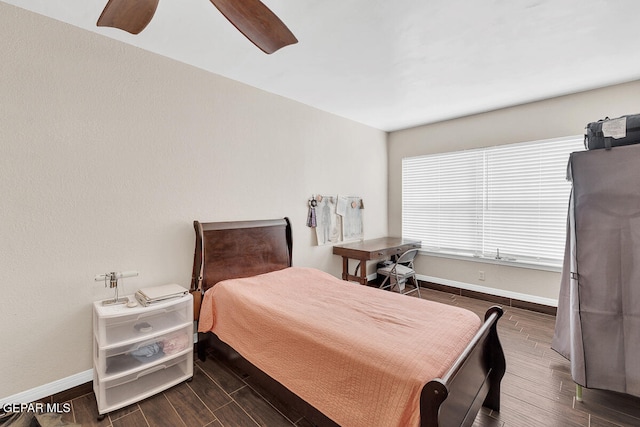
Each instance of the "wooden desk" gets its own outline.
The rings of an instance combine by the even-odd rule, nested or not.
[[[421,242],[417,240],[399,238],[395,237],[385,237],[376,239],[367,240],[341,245],[333,246],[333,254],[342,256],[343,260],[343,268],[342,279],[356,281],[364,285],[368,284],[366,262],[372,260],[379,260],[394,256],[400,255],[409,249],[421,247]],[[349,273],[349,259],[354,259],[359,261],[353,275]],[[358,275],[358,269],[360,269],[360,275]]]

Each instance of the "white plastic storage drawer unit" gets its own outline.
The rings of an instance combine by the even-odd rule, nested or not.
[[[193,361],[193,355],[189,353],[176,358],[166,360],[159,364],[155,364],[140,371],[134,372],[118,378],[102,380],[94,373],[94,387],[99,413],[103,414],[132,404],[151,396],[192,377]]]
[[[93,318],[94,340],[94,390],[98,405],[98,410],[101,415],[134,403],[168,388],[193,376],[193,302],[191,294],[147,307],[139,306],[130,308],[125,305],[104,306],[99,301],[94,303]]]

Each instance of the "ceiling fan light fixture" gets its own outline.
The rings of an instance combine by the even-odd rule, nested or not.
[[[298,40],[282,21],[265,5],[259,0],[211,0],[212,4],[247,38],[265,53],[270,54],[288,45],[295,44]],[[97,26],[101,26],[117,28],[133,34],[139,34],[149,23],[153,17],[157,8],[159,0],[109,0],[102,12],[97,22]]]

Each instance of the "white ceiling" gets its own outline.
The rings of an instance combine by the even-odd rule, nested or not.
[[[117,29],[94,26],[107,0],[3,0],[9,3],[198,67],[265,90],[386,131],[391,131],[618,83],[640,79],[639,19],[640,0],[263,0],[288,26],[300,42],[267,56],[240,34],[208,0],[161,0],[153,20],[141,34],[133,35]]]

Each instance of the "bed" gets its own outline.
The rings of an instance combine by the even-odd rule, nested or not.
[[[319,426],[411,425],[420,426],[471,426],[481,406],[498,411],[500,403],[500,383],[505,371],[505,359],[497,334],[497,321],[503,313],[500,307],[490,307],[482,322],[474,313],[458,308],[343,281],[319,270],[292,266],[292,234],[289,219],[208,223],[194,222],[196,237],[192,289],[203,294],[198,319],[198,357],[204,361],[210,351],[247,374],[263,388]]]

